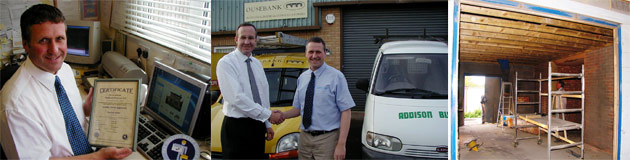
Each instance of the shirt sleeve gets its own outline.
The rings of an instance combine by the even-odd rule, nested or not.
[[[301,103],[299,103],[303,100],[300,100],[300,95],[299,97],[300,89],[300,78],[303,76],[299,76],[297,81],[296,88],[294,95],[293,102],[293,107],[299,109],[301,109]]]
[[[237,72],[234,66],[225,61],[225,59],[221,59],[218,64],[216,69],[219,86],[222,92],[225,101],[229,102],[229,106],[234,107],[238,110],[243,114],[253,119],[263,122],[268,119],[271,115],[271,111],[269,109],[265,109],[260,105],[254,102],[244,91],[243,87],[238,83]]]
[[[342,112],[355,106],[355,104],[349,91],[347,82],[344,75],[340,73],[337,79],[336,93],[335,98],[336,98],[336,102],[340,112]]]
[[[52,156],[50,150],[52,146],[52,142],[42,125],[21,112],[9,109],[2,112],[5,115],[0,117],[2,125],[1,137],[2,144],[4,149],[7,153],[7,158],[12,159],[48,159]],[[1,104],[6,106],[4,107],[11,108],[10,106],[24,106],[18,101],[12,101],[7,104]]]

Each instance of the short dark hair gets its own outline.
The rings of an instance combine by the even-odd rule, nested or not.
[[[50,5],[44,4],[37,4],[24,11],[20,19],[20,27],[22,34],[22,39],[30,42],[31,34],[30,27],[36,24],[40,24],[49,21],[55,23],[65,22],[65,18],[62,12],[57,8]]]
[[[562,86],[560,87],[564,87],[565,83],[562,81],[557,82]]]
[[[318,43],[324,44],[323,45],[323,49],[325,53],[326,51],[326,45],[324,41],[321,37],[314,37],[310,38],[307,42],[307,44],[311,42]]]
[[[243,22],[245,23],[240,24],[235,31],[237,33],[238,33],[238,29],[240,29],[242,27],[249,26],[253,27],[256,33],[257,33],[257,29],[256,29],[255,25],[252,24],[247,22]]]

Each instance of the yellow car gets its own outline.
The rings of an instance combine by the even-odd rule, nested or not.
[[[255,56],[262,64],[269,83],[269,94],[271,110],[276,110],[287,111],[293,108],[292,104],[294,95],[297,85],[297,79],[301,73],[310,67],[303,53],[280,53],[278,54],[268,54]],[[269,154],[269,157],[273,159],[282,158],[297,158],[297,150],[301,120],[301,116],[296,118],[288,119],[279,125],[272,125],[274,132],[274,139],[270,141],[266,141],[265,153]],[[224,115],[222,111],[223,107],[222,102],[222,95],[216,103],[211,106],[211,124],[212,128],[211,135],[211,150],[213,157],[221,157],[221,131]]]

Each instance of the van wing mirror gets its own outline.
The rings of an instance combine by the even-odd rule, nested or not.
[[[368,92],[369,80],[366,78],[361,78],[356,81],[356,88],[362,90],[366,92]]]

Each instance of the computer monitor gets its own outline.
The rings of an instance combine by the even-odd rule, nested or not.
[[[100,27],[100,22],[96,21],[66,21],[67,28],[66,32],[67,42],[67,54],[65,60],[66,62],[78,64],[96,64],[100,59],[102,54],[101,50]]]
[[[167,126],[171,130],[178,133],[183,133],[188,135],[192,135],[197,119],[208,84],[202,81],[192,77],[180,71],[156,61],[152,77],[150,80],[149,88],[144,110],[154,118]]]

